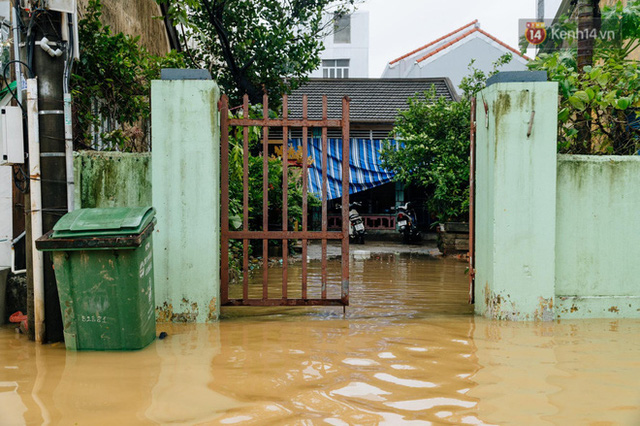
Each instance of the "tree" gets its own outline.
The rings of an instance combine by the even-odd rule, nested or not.
[[[584,66],[591,66],[593,63],[593,59],[595,40],[595,34],[600,28],[599,22],[600,14],[600,10],[599,6],[600,0],[578,0],[578,32],[583,35],[578,37],[577,54],[577,60],[578,72],[583,73]]]
[[[583,65],[580,71],[579,54],[574,43],[548,54],[542,54],[529,64],[530,69],[547,71],[549,80],[559,82],[560,103],[558,117],[558,149],[560,153],[583,154],[603,154],[626,155],[637,153],[640,148],[639,114],[640,108],[640,68],[637,61],[629,59],[629,54],[640,47],[640,0],[629,0],[626,6],[619,1],[615,6],[605,6],[602,10],[601,26],[595,41],[592,65]]]
[[[409,109],[400,113],[394,128],[394,133],[402,145],[398,150],[392,143],[384,148],[381,154],[384,167],[395,172],[394,180],[402,182],[406,185],[411,184],[423,189],[428,194],[427,207],[430,212],[435,213],[440,222],[463,220],[468,212],[469,180],[469,145],[470,111],[469,101],[465,98],[458,102],[451,102],[439,96],[433,88],[422,95],[409,99]]]
[[[79,23],[80,59],[75,65],[72,76],[74,120],[74,133],[77,145],[84,148],[97,148],[92,145],[92,135],[97,134],[104,150],[134,151],[147,151],[149,147],[147,126],[150,115],[149,93],[151,80],[159,77],[160,69],[164,67],[182,67],[184,63],[180,54],[171,52],[164,56],[156,56],[149,53],[139,42],[139,37],[134,37],[120,33],[114,34],[109,26],[101,24],[102,6],[100,0],[90,0],[84,17]]]
[[[512,55],[507,53],[494,62],[491,71],[485,72],[474,67],[474,60],[469,65],[470,74],[462,80],[460,85],[463,95],[461,101],[453,102],[438,96],[434,88],[424,93],[408,100],[409,109],[400,113],[394,127],[393,134],[401,144],[398,148],[393,144],[388,144],[381,153],[384,167],[395,172],[394,180],[423,189],[428,197],[427,208],[441,222],[467,220],[469,201],[470,100],[479,91],[485,87],[487,78],[498,72],[499,67],[507,63],[512,59]]]
[[[181,27],[183,43],[187,46],[187,59],[191,66],[208,68],[213,77],[224,89],[226,93],[237,100],[244,94],[248,94],[252,103],[261,103],[263,93],[271,94],[276,102],[281,94],[292,90],[305,80],[306,76],[320,65],[319,55],[323,47],[321,37],[327,33],[330,26],[322,15],[334,13],[339,16],[350,11],[358,0],[341,0],[337,2],[330,0],[156,0],[169,5],[168,12],[174,22]]]

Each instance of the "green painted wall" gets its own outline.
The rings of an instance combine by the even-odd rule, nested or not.
[[[498,83],[487,88],[478,95],[477,119],[476,259],[476,313],[492,318],[519,320],[553,320],[555,251],[557,88],[557,84],[549,82],[531,83]],[[531,135],[527,135],[531,121]],[[489,110],[486,116],[484,102]]]
[[[165,321],[203,322],[217,320],[219,313],[219,293],[220,289],[219,272],[220,175],[219,142],[220,134],[217,104],[220,91],[214,81],[182,80],[178,81],[153,81],[151,90],[152,122],[152,184],[153,204],[157,211],[158,222],[154,236],[154,252],[157,320]]]
[[[556,290],[558,315],[565,318],[606,317],[640,317],[640,156],[589,156],[559,155],[557,175],[556,259]]]
[[[147,153],[124,153],[112,152],[78,151],[74,155],[75,203],[75,208],[122,207],[152,206],[151,195],[151,155]]]

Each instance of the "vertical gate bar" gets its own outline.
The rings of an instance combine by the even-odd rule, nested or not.
[[[282,231],[288,231],[288,127],[283,125],[283,152],[282,156],[283,164],[283,181],[282,185],[283,189],[282,212]],[[282,291],[282,298],[287,300],[288,272],[288,240],[283,238],[282,242],[283,248]],[[288,98],[286,94],[283,97],[283,118],[285,121],[288,117]]]
[[[341,298],[344,304],[348,306],[349,300],[349,175],[350,153],[350,99],[345,96],[342,101],[342,232],[343,236],[342,243],[342,254],[341,258],[342,268],[342,277]]]
[[[326,124],[323,124],[322,131],[322,204],[321,223],[322,231],[326,233],[328,224],[327,215],[327,186],[328,156],[327,129]],[[327,239],[323,237],[322,242],[321,293],[321,298],[326,300],[327,296]],[[323,121],[327,121],[327,96],[323,94],[322,103],[322,117]]]
[[[248,232],[249,228],[248,222],[249,210],[249,193],[248,189],[249,185],[248,178],[248,159],[249,155],[248,132],[249,130],[247,126],[243,126],[243,230]],[[249,274],[248,267],[249,259],[248,240],[244,238],[243,243],[243,299],[248,299],[248,292]],[[243,119],[249,119],[249,99],[247,93],[243,97]]]
[[[265,125],[263,127],[263,203],[263,230],[264,232],[268,231],[268,135],[269,129],[266,123],[268,119],[268,97],[266,93],[263,96],[263,118],[265,121]],[[268,299],[268,238],[263,238],[263,300]]]
[[[223,94],[220,104],[221,138],[221,211],[220,219],[221,221],[221,300],[222,304],[228,301],[229,295],[229,263],[228,259],[229,241],[228,237],[229,219],[229,176],[228,153],[229,143],[228,139],[229,135],[228,122],[228,97]]]
[[[476,99],[474,96],[471,100],[470,148],[470,179],[469,202],[469,303],[472,304],[475,302],[474,297],[475,273],[475,242],[474,238],[475,226],[474,220],[475,212],[475,144],[476,122]]]
[[[308,180],[308,131],[306,125],[302,130],[302,159],[303,163],[302,170],[302,231],[305,232],[308,230],[308,206],[307,202]],[[307,300],[307,240],[303,238],[302,243],[302,298]],[[304,120],[308,119],[307,114],[308,97],[305,93],[302,100],[303,104],[302,118]]]

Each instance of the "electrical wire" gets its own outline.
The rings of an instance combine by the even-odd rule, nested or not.
[[[14,59],[15,60],[8,61],[4,66],[2,72],[2,78],[5,85],[7,89],[11,94],[14,99],[25,113],[26,109],[18,99],[17,96],[17,90],[21,90],[21,88],[16,87],[16,93],[12,90],[6,78],[6,72],[8,66],[14,63],[20,63],[29,70],[29,78],[33,78],[34,74],[31,68],[25,63],[23,61]]]
[[[32,68],[33,64],[33,57],[35,49],[35,32],[33,32],[33,26],[40,14],[40,13],[44,11],[43,9],[36,9],[33,13],[30,19],[27,29],[26,33],[27,37],[26,39],[27,55],[27,62],[29,67]]]
[[[21,193],[26,194],[29,190],[29,181],[30,183],[29,177],[24,170],[24,165],[14,165],[12,169],[13,169],[13,173],[14,183],[16,187]]]

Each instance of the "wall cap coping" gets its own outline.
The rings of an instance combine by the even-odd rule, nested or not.
[[[588,155],[566,154],[558,154],[558,162],[565,162],[567,163],[571,162],[594,163],[610,163],[633,162],[640,162],[640,155]]]

